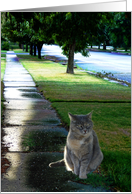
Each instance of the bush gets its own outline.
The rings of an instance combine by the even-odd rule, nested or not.
[[[1,49],[2,50],[9,50],[9,43],[7,41],[3,41],[5,42],[2,42]]]

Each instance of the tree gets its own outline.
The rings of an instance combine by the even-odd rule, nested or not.
[[[31,31],[28,20],[29,21],[33,14],[33,13],[30,14],[26,12],[25,13],[21,12],[6,12],[1,14],[3,15],[2,22],[2,26],[1,31],[3,36],[9,41],[15,42],[19,42],[20,46],[22,44],[30,44],[31,35]],[[26,18],[28,19],[25,19]]]
[[[86,51],[87,45],[91,38],[91,37],[96,36],[98,29],[98,23],[102,16],[101,13],[97,13],[73,12],[69,12],[65,13],[61,12],[56,12],[58,13],[52,13],[48,16],[47,23],[49,26],[50,32],[51,30],[53,34],[53,38],[58,45],[62,46],[63,52],[68,58],[67,73],[69,73],[73,74],[74,72],[74,53],[80,52],[83,56],[88,56],[88,51]]]
[[[126,52],[127,50],[127,49],[131,47],[131,13],[129,12],[117,12],[119,13],[114,14],[114,18],[113,25],[112,25],[110,34],[111,38],[111,43],[114,47],[114,51],[115,49],[116,51],[117,47],[121,47],[125,48]]]
[[[36,55],[36,47],[37,45],[38,53],[38,58],[42,59],[41,58],[41,49],[44,43],[50,44],[54,42],[52,38],[50,33],[47,33],[48,26],[47,25],[45,21],[45,16],[48,15],[49,15],[49,13],[39,12],[6,12],[8,13],[3,13],[2,27],[2,31],[3,37],[7,38],[6,39],[11,41],[14,42],[18,41],[21,45],[22,44],[30,45],[30,53],[32,56],[33,52],[33,45],[34,47],[34,54]]]
[[[113,22],[114,18],[114,15],[110,12],[103,12],[102,14],[102,18],[100,20],[98,24],[98,34],[96,38],[95,39],[94,43],[100,46],[101,43],[103,43],[103,49],[106,50],[106,46],[109,44],[110,38],[110,32],[111,26]]]
[[[34,52],[37,45],[38,53],[38,58],[41,59],[41,50],[44,43],[47,44],[53,44],[54,42],[52,38],[52,36],[50,32],[49,34],[49,29],[46,22],[46,16],[50,15],[48,14],[50,13],[38,12],[34,12],[34,13],[30,21],[30,25],[31,33],[32,35],[30,41],[32,45],[33,43],[34,47]]]

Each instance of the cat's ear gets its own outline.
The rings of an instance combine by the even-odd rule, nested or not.
[[[70,113],[68,113],[68,115],[70,119],[70,120],[75,121],[76,121],[75,115],[73,115]]]
[[[88,114],[87,114],[90,119],[92,119],[92,116],[93,110]]]
[[[70,121],[73,117],[74,116],[70,113],[68,113],[68,115],[70,119]]]

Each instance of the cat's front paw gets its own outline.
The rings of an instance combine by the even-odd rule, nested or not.
[[[73,173],[78,176],[79,174],[79,170],[74,170]]]
[[[80,177],[78,178],[83,179],[87,179],[87,175],[83,174],[82,174],[78,176]]]

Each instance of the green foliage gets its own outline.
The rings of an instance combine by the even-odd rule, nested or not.
[[[130,46],[131,48],[131,13],[129,12],[125,13],[127,12],[122,12],[118,13],[114,14],[113,13],[114,17],[113,23],[110,30],[110,43],[114,46],[114,50],[116,50],[117,47],[124,47],[127,52],[127,50]]]
[[[92,34],[96,34],[97,32],[97,24],[101,17],[101,14],[99,13],[91,13],[73,12],[63,13],[61,12],[57,13],[59,12],[51,14],[50,18],[49,23],[52,24],[51,29],[53,32],[53,38],[54,38],[56,43],[57,43],[61,46],[64,52],[64,54],[68,55],[69,47],[75,40],[76,43],[75,52],[80,52],[86,56],[87,56],[87,51],[86,53],[85,48],[87,48],[87,44],[90,39]]]
[[[7,41],[3,41],[1,45],[1,50],[4,50],[8,51],[9,49],[9,42]]]

